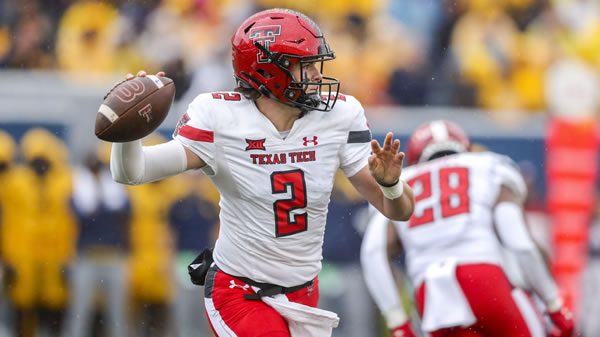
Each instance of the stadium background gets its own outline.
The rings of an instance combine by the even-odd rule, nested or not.
[[[379,138],[392,129],[403,141],[418,124],[438,117],[458,121],[479,146],[511,156],[521,168],[531,188],[527,206],[533,235],[549,256],[551,266],[586,336],[600,336],[598,303],[600,240],[597,212],[598,120],[600,52],[600,2],[593,0],[321,0],[128,0],[99,1],[87,0],[0,0],[0,128],[19,144],[31,128],[42,127],[65,143],[69,156],[62,159],[72,167],[80,166],[99,145],[92,133],[96,110],[108,88],[129,72],[165,70],[176,82],[177,100],[159,133],[167,138],[190,100],[198,93],[232,89],[229,41],[232,32],[248,14],[265,7],[290,7],[306,12],[320,24],[338,58],[326,65],[325,72],[342,80],[342,92],[356,96],[364,104],[374,135]],[[364,205],[340,179],[331,210],[324,251],[322,305],[335,310],[343,317],[338,336],[384,336],[376,310],[367,295],[347,295],[365,292],[357,264]],[[175,244],[166,248],[162,256],[172,264],[171,295],[163,297],[170,323],[163,336],[182,336],[176,306],[184,261]],[[5,285],[0,295],[0,336],[11,336],[15,326],[14,304]],[[77,235],[62,243],[73,247],[65,260],[67,265],[76,261]],[[159,226],[172,238],[185,236],[166,219]],[[202,182],[196,187],[206,200],[215,204],[214,191]],[[16,147],[15,164],[27,164],[25,146]],[[160,330],[132,329],[132,335],[161,335]],[[20,330],[23,336],[45,335],[45,328]],[[209,231],[196,231],[204,243],[212,240]],[[95,335],[103,334],[102,316],[97,317]],[[0,223],[3,244],[8,240],[5,223]],[[169,201],[174,206],[182,196],[175,193]],[[28,242],[12,242],[29,251]],[[200,312],[196,312],[196,320],[204,320]],[[37,326],[35,318],[26,325]],[[174,181],[172,189],[183,185]]]

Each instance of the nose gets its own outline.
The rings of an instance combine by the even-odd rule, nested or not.
[[[312,82],[319,82],[321,81],[323,77],[319,69],[315,63],[308,65],[307,70],[306,77]]]

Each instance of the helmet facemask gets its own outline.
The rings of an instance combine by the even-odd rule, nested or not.
[[[315,110],[320,111],[330,111],[334,107],[338,97],[340,86],[340,81],[332,77],[322,76],[319,81],[311,81],[306,75],[304,70],[306,66],[317,63],[320,74],[323,74],[324,62],[335,59],[335,54],[326,47],[327,52],[309,56],[300,56],[289,54],[282,54],[275,52],[271,52],[258,42],[254,44],[263,54],[268,62],[275,65],[289,77],[290,81],[284,92],[286,100],[282,100],[273,95],[265,86],[263,91],[259,88],[260,93],[285,104],[301,109],[304,112]],[[296,79],[291,70],[296,64],[300,64],[300,78]],[[257,70],[263,77],[268,78],[272,75],[264,71]],[[327,95],[322,94],[326,91]]]

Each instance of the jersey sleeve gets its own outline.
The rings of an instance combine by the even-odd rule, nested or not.
[[[214,123],[210,109],[210,105],[206,95],[200,95],[189,105],[187,110],[180,119],[173,134],[173,138],[181,143],[201,158],[207,164],[210,169],[202,169],[206,174],[216,174],[215,152],[216,148],[214,141]]]
[[[340,167],[347,177],[351,177],[368,164],[368,158],[371,152],[370,142],[372,138],[371,132],[368,126],[364,110],[360,103],[354,98],[350,96],[346,96],[348,101],[345,103],[352,112],[346,142],[341,148],[339,153],[340,163]]]
[[[517,165],[513,160],[506,156],[500,155],[495,156],[496,161],[493,168],[498,185],[507,187],[521,199],[521,201],[524,201],[527,195],[527,186],[523,177]]]

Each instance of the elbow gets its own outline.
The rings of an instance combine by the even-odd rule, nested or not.
[[[126,185],[139,185],[143,182],[142,181],[141,179],[132,179],[130,178],[123,172],[114,168],[111,164],[110,168],[111,175],[113,180],[118,183]]]
[[[126,185],[139,185],[139,182],[129,180],[121,176],[117,175],[116,176],[113,172],[112,176],[113,180],[118,183]]]
[[[402,207],[398,209],[398,213],[397,211],[392,217],[390,217],[391,220],[402,221],[408,221],[412,215],[414,211],[414,203],[411,202],[406,204]]]
[[[408,221],[412,215],[414,210],[415,209],[411,207],[411,208],[404,210],[405,211],[401,213],[397,220],[400,221]]]

